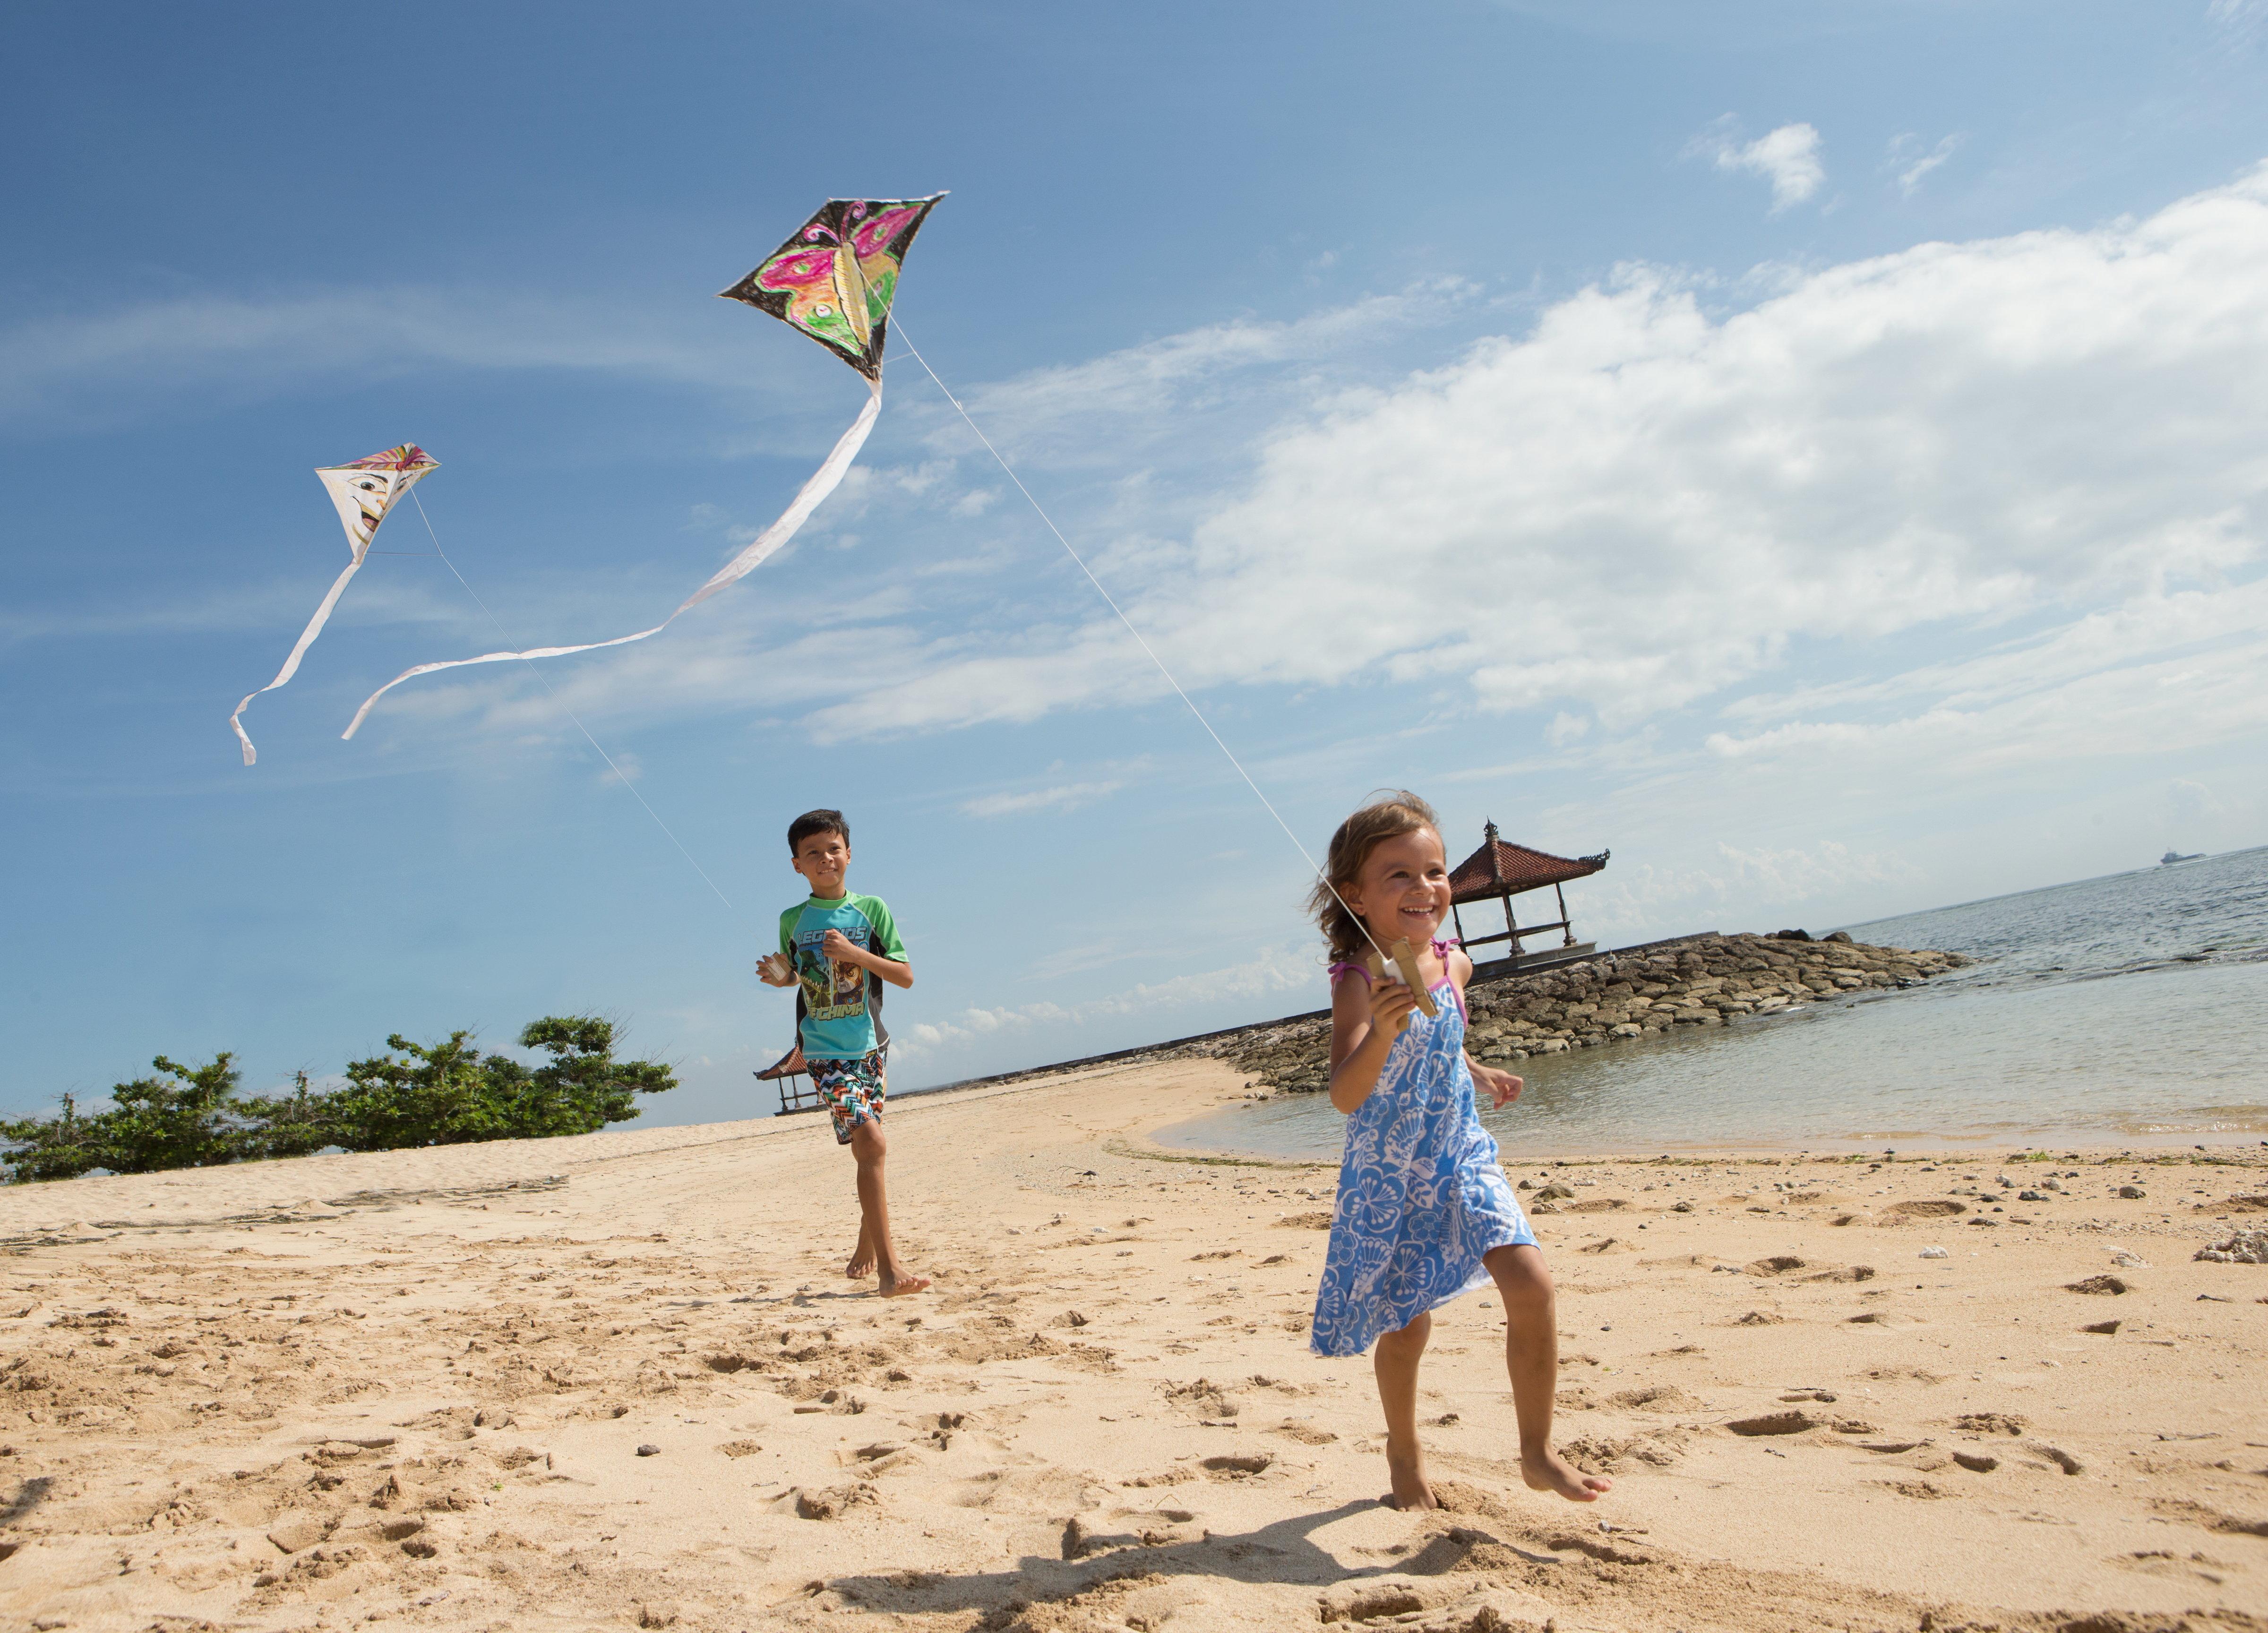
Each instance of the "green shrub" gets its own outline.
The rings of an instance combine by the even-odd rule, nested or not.
[[[614,1025],[594,1016],[546,1017],[523,1029],[519,1044],[550,1057],[534,1070],[499,1054],[482,1056],[463,1029],[432,1045],[415,1044],[399,1033],[387,1037],[388,1053],[350,1063],[344,1086],[319,1095],[299,1072],[295,1093],[276,1097],[238,1097],[239,1072],[229,1052],[200,1068],[183,1067],[160,1056],[152,1063],[165,1076],[114,1086],[111,1109],[84,1116],[66,1094],[61,1116],[0,1122],[0,1164],[15,1181],[69,1178],[99,1168],[133,1173],[304,1154],[332,1146],[366,1151],[513,1137],[585,1134],[639,1115],[637,1099],[676,1086],[671,1069],[656,1062],[614,1060]]]

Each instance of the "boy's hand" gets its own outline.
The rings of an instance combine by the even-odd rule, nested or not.
[[[787,986],[795,984],[795,978],[791,966],[784,953],[773,953],[759,960],[755,967],[758,977],[764,984],[774,986]]]
[[[1500,1109],[1517,1100],[1524,1089],[1524,1079],[1497,1068],[1473,1062],[1470,1070],[1477,1086],[1486,1090],[1492,1099],[1493,1108]]]
[[[831,960],[850,962],[863,967],[870,963],[870,955],[838,930],[830,929],[826,932],[821,946],[821,953]]]

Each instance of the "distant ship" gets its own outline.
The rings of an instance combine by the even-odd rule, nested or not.
[[[2181,854],[2170,850],[2161,857],[2161,865],[2169,865],[2203,858],[2205,853]]]

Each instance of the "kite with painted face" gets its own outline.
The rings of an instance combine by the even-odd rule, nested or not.
[[[871,394],[858,417],[781,516],[657,625],[621,637],[578,644],[488,653],[473,658],[423,664],[406,670],[365,700],[342,736],[351,739],[381,695],[401,683],[425,673],[472,665],[560,656],[629,644],[657,635],[682,614],[737,582],[786,541],[840,483],[877,421],[881,400],[881,367],[889,314],[905,254],[941,194],[914,200],[831,200],[757,268],[720,294],[778,318],[826,347],[866,379]]]
[[[273,680],[244,698],[228,720],[239,740],[245,766],[256,762],[256,749],[239,722],[243,711],[260,693],[280,688],[292,678],[312,643],[318,637],[349,582],[362,567],[378,530],[394,503],[438,464],[416,445],[403,445],[347,464],[315,470],[336,509],[350,543],[350,561],[327,593]]]

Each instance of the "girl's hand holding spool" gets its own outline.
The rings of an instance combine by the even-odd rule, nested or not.
[[[1418,996],[1410,987],[1397,980],[1381,978],[1373,983],[1369,1005],[1372,1026],[1377,1035],[1391,1041],[1407,1021],[1407,1018],[1418,1008]]]

